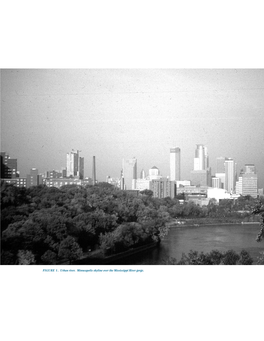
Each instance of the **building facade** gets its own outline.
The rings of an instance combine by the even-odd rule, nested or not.
[[[150,180],[155,180],[160,179],[163,177],[160,174],[160,173],[159,169],[155,166],[154,166],[150,169],[149,170],[149,176],[147,178]]]
[[[149,188],[153,193],[153,197],[158,198],[164,198],[169,197],[174,198],[176,195],[176,185],[175,181],[170,181],[170,180],[166,178],[161,178],[163,179],[158,179],[150,181],[150,188]]]
[[[78,177],[79,179],[83,179],[84,177],[84,158],[79,156],[80,151],[78,150],[73,150],[69,153],[67,153],[66,160],[66,171],[67,177],[71,177],[70,176],[74,177]]]
[[[194,170],[205,170],[207,166],[208,160],[208,154],[207,149],[204,145],[200,144],[197,144],[196,147],[194,161]]]
[[[233,193],[235,193],[236,173],[236,168],[235,161],[231,158],[227,158],[225,161],[225,184],[224,189],[228,192],[232,194]]]
[[[121,185],[121,189],[128,190],[134,190],[136,189],[137,171],[137,159],[135,158],[131,158],[133,159],[123,159],[122,162],[122,168]]]
[[[236,183],[236,193],[244,196],[249,195],[253,197],[253,198],[257,198],[258,194],[258,177],[257,177],[255,165],[251,164],[246,164],[244,168],[244,171],[242,170]]]
[[[77,185],[81,186],[92,185],[93,183],[92,179],[90,178],[81,179],[75,178],[47,178],[43,180],[43,183],[48,187],[52,187],[61,188],[62,186],[73,185]]]
[[[170,180],[173,181],[180,181],[181,179],[181,151],[179,147],[175,147],[177,148],[170,148]]]
[[[194,168],[190,176],[192,185],[199,186],[211,186],[211,170],[209,166],[209,160],[208,151],[207,147],[201,144],[197,144],[196,147],[195,151],[194,164]]]
[[[212,177],[212,187],[215,188],[221,188],[221,182],[220,178],[216,177]]]
[[[43,180],[44,176],[43,175],[38,173],[38,169],[37,168],[33,168],[30,170],[30,174],[27,175],[26,179],[26,187],[28,188],[33,186],[37,186],[43,184]]]
[[[19,177],[19,175],[17,169],[17,159],[11,159],[9,155],[5,152],[1,152],[0,154],[1,160],[1,178],[8,179],[13,179]]]

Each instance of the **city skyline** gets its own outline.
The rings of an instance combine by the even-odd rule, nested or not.
[[[196,144],[207,145],[213,175],[216,171],[216,158],[221,156],[234,159],[238,164],[238,171],[247,163],[255,163],[259,178],[259,188],[264,187],[264,154],[261,148],[264,141],[261,129],[264,124],[263,110],[264,106],[264,70],[206,70],[128,69],[72,70],[1,70],[2,87],[1,142],[1,150],[18,159],[18,168],[21,172],[21,176],[25,176],[30,168],[36,167],[41,172],[53,169],[59,169],[65,165],[65,152],[73,148],[80,149],[85,160],[84,171],[85,176],[92,176],[92,156],[97,155],[97,181],[103,181],[107,175],[118,177],[122,168],[122,159],[136,157],[139,169],[148,169],[155,164],[164,176],[168,176],[170,172],[169,150],[175,146],[181,148],[181,179],[190,179],[189,173],[193,168],[193,152]]]

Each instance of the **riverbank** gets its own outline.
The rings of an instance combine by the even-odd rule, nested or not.
[[[173,227],[178,226],[176,227],[193,226],[199,226],[204,225],[208,226],[213,225],[211,226],[220,225],[237,225],[242,224],[240,225],[247,224],[259,224],[260,222],[256,219],[252,219],[252,221],[247,220],[240,218],[242,219],[236,218],[197,218],[193,219],[176,219],[172,220],[166,224],[170,227]]]
[[[100,251],[89,254],[84,257],[73,262],[71,263],[74,265],[115,265],[122,264],[122,261],[129,258],[130,257],[137,256],[156,248],[159,246],[159,242],[154,242],[145,245],[139,246],[141,247],[132,248],[124,252],[119,253],[111,255],[112,256],[104,256],[104,254]]]

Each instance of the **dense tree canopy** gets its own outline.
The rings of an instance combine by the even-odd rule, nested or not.
[[[147,193],[139,198],[104,183],[93,186],[82,187],[78,186],[65,186],[60,189],[42,186],[32,187],[28,189],[16,187],[2,183],[1,189],[2,199],[1,205],[2,239],[2,264],[57,264],[66,261],[70,262],[79,258],[87,252],[100,248],[106,254],[118,252],[158,240],[168,231],[166,224],[170,217],[166,206],[162,205],[163,201],[154,198]]]
[[[191,202],[180,203],[178,199],[167,198],[163,199],[153,198],[152,191],[142,191],[141,195],[135,196],[105,183],[83,187],[74,185],[64,186],[59,189],[42,186],[27,188],[18,188],[1,182],[1,215],[2,243],[1,264],[56,264],[75,261],[91,251],[99,249],[106,255],[112,254],[160,240],[168,233],[168,222],[172,219],[191,219],[214,218],[228,219],[250,217],[250,212],[256,201],[250,197],[241,197],[235,201],[223,200],[218,204],[213,200],[206,206],[200,207]]]

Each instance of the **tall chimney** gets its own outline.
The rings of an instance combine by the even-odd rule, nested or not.
[[[93,164],[92,173],[92,177],[93,185],[97,184],[96,183],[96,169],[95,156],[93,156]]]

